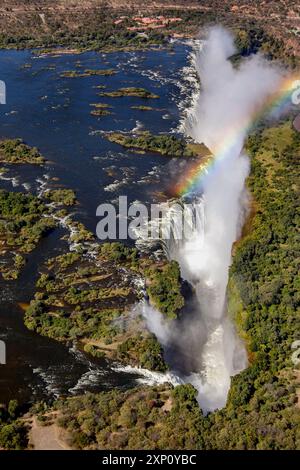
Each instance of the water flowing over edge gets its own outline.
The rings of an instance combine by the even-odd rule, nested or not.
[[[228,314],[227,305],[227,289],[233,244],[239,238],[247,210],[249,197],[245,187],[245,182],[249,172],[249,160],[243,151],[244,141],[254,122],[264,109],[265,103],[279,85],[281,78],[280,71],[271,66],[259,55],[253,56],[237,68],[228,60],[235,52],[234,40],[231,34],[220,26],[209,30],[207,42],[192,54],[191,59],[201,81],[201,86],[196,80],[194,93],[180,126],[181,131],[199,143],[204,143],[212,152],[214,157],[206,169],[200,164],[182,178],[180,204],[184,207],[187,198],[190,206],[184,213],[188,230],[183,232],[183,237],[178,237],[178,224],[180,208],[167,208],[167,216],[158,221],[151,221],[151,226],[167,224],[171,235],[162,241],[163,248],[170,259],[178,260],[183,278],[189,282],[194,292],[194,302],[179,320],[167,324],[159,313],[147,304],[142,307],[148,326],[164,347],[167,359],[174,371],[183,381],[192,383],[198,390],[198,400],[205,413],[225,406],[232,376],[247,367],[247,355],[244,345],[237,335]],[[148,226],[141,228],[140,244],[144,244]]]

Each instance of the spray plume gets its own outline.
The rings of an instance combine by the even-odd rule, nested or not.
[[[201,92],[196,103],[185,124],[185,132],[199,143],[203,142],[212,152],[214,156],[205,166],[201,161],[180,178],[177,188],[180,195],[193,195],[195,210],[201,213],[202,221],[188,239],[169,245],[169,256],[179,262],[183,277],[193,285],[196,293],[196,300],[190,309],[191,313],[170,328],[163,321],[159,313],[144,305],[144,313],[149,329],[155,333],[164,346],[168,361],[185,381],[193,383],[199,391],[199,402],[205,412],[225,406],[231,377],[247,366],[246,353],[227,315],[226,294],[232,247],[239,235],[247,206],[247,194],[245,188],[245,181],[249,171],[249,161],[243,150],[244,140],[254,123],[273,108],[283,105],[291,94],[293,80],[285,78],[279,69],[272,66],[259,55],[250,57],[236,69],[228,59],[235,51],[233,38],[230,33],[219,26],[210,30],[207,41],[196,59],[196,66],[201,82]]]
[[[191,112],[185,124],[185,132],[199,142],[204,142],[212,151],[214,158],[202,159],[188,167],[187,171],[183,173],[175,184],[175,193],[180,196],[198,189],[208,173],[212,172],[216,160],[226,159],[238,146],[242,148],[245,137],[261,118],[268,116],[278,117],[292,102],[291,96],[293,92],[299,85],[299,77],[295,75],[286,75],[266,61],[259,55],[252,56],[236,70],[228,59],[235,51],[232,36],[225,30],[220,27],[211,29],[206,46],[196,58],[196,66],[198,74],[201,78],[202,91]]]

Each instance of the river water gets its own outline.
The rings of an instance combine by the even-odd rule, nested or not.
[[[92,52],[77,55],[37,57],[34,51],[0,51],[0,79],[6,83],[7,105],[0,105],[0,138],[22,138],[27,144],[38,147],[48,162],[41,169],[26,165],[11,168],[5,179],[0,180],[0,188],[12,190],[38,192],[42,184],[54,186],[58,177],[60,186],[72,188],[76,191],[79,202],[75,216],[94,233],[97,224],[96,209],[101,202],[116,202],[119,195],[127,195],[129,203],[137,200],[147,203],[160,201],[162,189],[167,188],[183,163],[150,153],[143,155],[125,150],[103,138],[103,131],[131,131],[137,128],[148,130],[155,134],[176,131],[180,123],[182,112],[189,100],[194,86],[190,64],[192,49],[190,45],[182,43],[174,43],[171,50],[103,54]],[[34,286],[40,267],[45,259],[58,254],[67,248],[60,239],[64,234],[61,229],[57,229],[44,239],[30,256],[27,265],[18,281],[10,282],[0,281],[0,339],[5,341],[7,349],[7,365],[0,365],[0,403],[15,397],[21,402],[52,398],[57,395],[106,390],[116,387],[126,388],[136,384],[140,375],[112,369],[113,365],[105,360],[92,360],[71,345],[66,346],[31,332],[23,326],[23,311],[17,304],[29,302],[34,293]],[[106,86],[107,92],[122,87],[142,87],[159,95],[159,99],[147,100],[131,97],[110,98],[96,96],[101,90],[98,86]],[[94,76],[82,78],[64,78],[59,75],[66,70],[111,69],[118,71],[114,76]],[[104,102],[111,105],[113,114],[99,118],[90,115],[90,103]],[[141,111],[130,107],[144,104],[156,108],[151,111]]]

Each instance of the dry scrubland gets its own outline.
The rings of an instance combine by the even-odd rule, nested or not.
[[[61,0],[54,3],[48,0],[41,1],[3,0],[0,6],[0,47],[23,47],[40,46],[49,47],[57,45],[80,48],[92,48],[103,49],[143,47],[162,44],[167,36],[185,36],[192,37],[199,34],[207,24],[222,23],[235,29],[241,29],[241,46],[249,50],[249,40],[243,31],[251,31],[250,38],[253,47],[260,45],[273,55],[300,56],[299,30],[300,26],[299,11],[299,3],[295,1],[277,1],[259,2],[206,0],[202,1],[185,0],[168,2],[162,1],[148,2],[146,9],[143,1],[114,1],[96,0],[82,1],[78,0],[68,1]],[[149,26],[137,19],[141,16],[155,18],[160,15],[163,19]],[[146,32],[147,36],[140,37],[139,32]],[[171,21],[177,18],[182,21]]]

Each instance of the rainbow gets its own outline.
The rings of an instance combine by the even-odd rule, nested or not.
[[[179,196],[187,195],[196,191],[199,189],[204,178],[209,173],[216,162],[228,158],[241,135],[246,135],[260,120],[260,119],[276,110],[279,113],[291,100],[291,96],[296,87],[296,83],[300,78],[295,76],[290,76],[282,79],[276,91],[270,95],[261,103],[254,110],[251,114],[231,127],[226,133],[226,138],[218,145],[212,149],[212,155],[197,160],[187,165],[187,168],[176,183],[172,191],[174,195]]]

